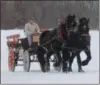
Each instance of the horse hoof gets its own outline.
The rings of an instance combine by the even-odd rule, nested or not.
[[[77,71],[79,72],[85,72],[85,71],[81,69],[79,70]]]
[[[41,71],[45,73],[47,71],[43,70],[45,71]]]
[[[61,67],[59,65],[58,67],[54,67],[55,70],[59,72],[61,71]]]
[[[87,61],[83,61],[82,64],[82,66],[84,66],[88,64],[88,62]]]
[[[46,65],[45,67],[45,71],[48,72],[50,71],[50,67]]]
[[[46,68],[46,71],[49,72],[50,70],[50,68]]]
[[[68,73],[68,71],[63,70],[63,73]]]
[[[61,71],[61,65],[57,66],[53,65],[54,69],[59,72]]]
[[[69,67],[68,70],[68,72],[72,72],[72,68]]]
[[[47,62],[44,66],[46,72],[49,72],[50,70],[50,65],[48,65]]]
[[[46,72],[46,71],[44,67],[40,65],[40,67],[42,72]]]
[[[42,70],[41,68],[42,72],[44,72],[45,74],[46,71],[43,67]]]
[[[68,73],[68,70],[67,69],[63,69],[61,70],[65,73]]]
[[[61,70],[61,66],[57,68],[59,69],[56,71],[60,72]]]

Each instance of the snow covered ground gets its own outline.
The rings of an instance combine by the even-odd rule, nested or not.
[[[17,34],[17,33],[21,35],[21,37],[24,37],[25,36],[23,30],[1,30],[1,83],[4,84],[26,84],[24,83],[32,84],[98,84],[99,82],[99,32],[97,31],[90,31],[91,37],[92,35],[91,47],[92,59],[88,65],[82,68],[86,71],[83,73],[81,73],[77,72],[77,66],[76,59],[74,60],[73,67],[73,71],[72,73],[68,73],[56,72],[53,67],[51,62],[51,71],[47,73],[45,73],[41,72],[40,68],[38,63],[32,63],[31,66],[30,72],[25,72],[23,71],[23,67],[16,67],[15,72],[9,72],[8,67],[8,49],[6,44],[7,40],[6,37],[9,35],[13,34]],[[82,59],[83,61],[86,57],[86,56],[83,51],[81,54]]]

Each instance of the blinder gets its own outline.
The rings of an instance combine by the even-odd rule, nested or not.
[[[83,42],[87,44],[90,40],[91,38],[89,34],[87,33],[82,34],[80,36],[80,40],[85,41]]]
[[[80,37],[85,36],[86,37],[90,35],[87,33],[85,33],[80,35],[82,36]]]

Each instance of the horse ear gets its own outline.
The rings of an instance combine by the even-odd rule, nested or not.
[[[79,22],[81,22],[81,18],[79,18]]]
[[[66,17],[70,17],[71,15],[70,14]]]
[[[71,14],[67,15],[70,16],[71,16]]]
[[[89,21],[89,17],[87,20],[88,24],[90,20]]]
[[[75,19],[75,14],[73,16]]]

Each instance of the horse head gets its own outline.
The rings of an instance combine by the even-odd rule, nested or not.
[[[75,33],[75,28],[77,24],[76,20],[75,19],[76,16],[75,15],[71,15],[69,14],[60,25],[61,33],[63,36],[64,40],[66,40],[70,34],[71,35],[73,33]]]
[[[75,32],[75,27],[77,23],[76,22],[75,17],[77,16],[73,15],[68,15],[67,19],[66,20],[66,28],[68,32],[68,34]]]
[[[88,26],[89,22],[89,19],[85,18],[87,17],[83,17],[79,19],[79,22],[78,31],[81,37],[80,39],[84,41],[84,42],[88,40],[89,40],[89,24]]]
[[[89,24],[88,26],[89,22],[89,19],[85,18],[87,17],[83,17],[79,19],[79,32],[81,33],[85,33],[86,35],[89,31]]]

